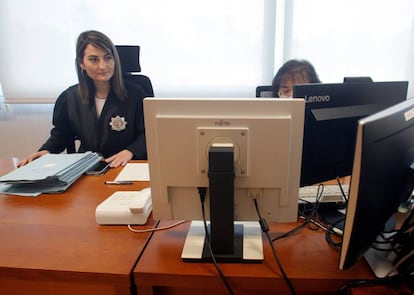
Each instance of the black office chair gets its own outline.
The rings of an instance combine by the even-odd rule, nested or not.
[[[265,86],[257,86],[256,89],[256,97],[263,97],[261,98],[268,97],[274,97],[273,95],[272,86],[268,85],[263,85]]]
[[[140,46],[128,45],[116,45],[116,49],[117,49],[120,60],[123,75],[125,80],[128,80],[134,83],[136,83],[142,86],[147,97],[154,97],[154,94],[152,84],[150,80],[147,76],[140,74],[141,70],[140,61],[139,63]]]
[[[343,82],[346,83],[368,83],[373,82],[372,78],[368,76],[361,76],[357,77],[344,77]]]

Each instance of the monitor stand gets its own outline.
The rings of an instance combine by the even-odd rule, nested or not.
[[[365,254],[364,256],[370,267],[375,274],[376,278],[383,278],[390,275],[394,275],[398,273],[397,271],[392,271],[394,272],[389,273],[392,269],[394,265],[392,261],[385,255],[383,251],[379,251],[372,248],[370,248]],[[390,252],[384,252],[387,254]]]
[[[390,257],[392,252],[392,243],[390,242],[388,243],[382,243],[381,246],[382,250],[378,250],[371,247],[364,255],[364,256],[370,267],[375,274],[377,278],[383,278],[389,275],[397,274],[397,271],[389,273],[394,266],[393,259]],[[385,242],[384,238],[390,238],[393,234],[389,232],[395,231],[396,223],[396,219],[394,215],[389,218],[384,227],[383,234],[377,236],[376,240]]]
[[[396,253],[391,250],[395,247],[394,243],[400,244],[399,246],[411,251],[412,247],[409,242],[407,242],[405,238],[401,238],[397,241],[393,240],[388,243],[382,243],[380,247],[384,250],[381,251],[371,248],[366,252],[364,256],[377,278],[382,278],[393,275],[397,275],[400,271],[396,269]],[[396,229],[396,218],[394,214],[387,222],[385,226],[384,234],[377,237],[377,241],[385,241],[384,238],[387,239],[393,236],[396,233],[389,233]],[[404,234],[411,225],[414,220],[414,209],[406,218],[404,222],[398,231]],[[404,269],[400,272],[404,273]]]
[[[214,254],[215,258],[218,262],[247,263],[261,263],[264,258],[263,251],[262,232],[259,223],[254,221],[247,221],[243,222],[235,221],[235,243],[234,252],[229,254]],[[206,244],[204,222],[200,220],[192,221],[185,241],[181,257],[184,262],[211,262],[212,258]]]
[[[233,144],[220,143],[211,145],[208,152],[209,164],[208,177],[209,179],[210,221],[207,226],[208,236],[206,240],[204,221],[193,221],[190,227],[184,247],[182,257],[183,261],[213,261],[212,254],[217,262],[259,262],[263,261],[263,249],[261,228],[259,222],[234,222],[234,148]],[[205,197],[200,195],[203,203]]]

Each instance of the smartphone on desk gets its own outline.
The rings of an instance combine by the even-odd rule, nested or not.
[[[102,175],[106,173],[109,169],[110,168],[110,164],[104,161],[100,161],[84,173],[87,175]]]

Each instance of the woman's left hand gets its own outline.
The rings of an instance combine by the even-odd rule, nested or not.
[[[108,163],[110,163],[110,167],[115,168],[121,166],[125,166],[133,157],[133,153],[127,150],[122,150],[122,151],[104,160]]]

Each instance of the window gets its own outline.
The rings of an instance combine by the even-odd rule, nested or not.
[[[375,81],[388,80],[414,80],[414,32],[413,28],[414,2],[410,0],[312,0],[210,0],[206,1],[180,0],[159,0],[155,1],[133,0],[37,0],[0,0],[0,80],[6,100],[53,100],[69,85],[77,83],[75,67],[75,44],[78,34],[84,30],[95,29],[104,32],[117,44],[137,44],[141,46],[141,58],[142,72],[151,78],[156,96],[241,97],[255,96],[256,85],[269,85],[275,73],[283,62],[291,58],[306,58],[313,64],[323,82],[339,82],[346,76],[371,76]],[[408,92],[414,94],[413,85]]]
[[[413,66],[414,62],[414,2],[409,0],[394,1],[390,0],[368,0],[364,1],[356,0],[315,0],[311,1],[303,0],[285,1],[290,4],[286,11],[291,20],[286,30],[291,33],[285,38],[286,58],[304,58],[309,60],[314,66],[323,82],[341,82],[345,76],[370,76],[375,81],[398,80],[414,80]],[[411,95],[414,95],[412,87]]]
[[[84,30],[95,29],[107,34],[115,44],[124,45],[136,44],[141,46],[141,61],[143,74],[148,75],[152,82],[156,96],[252,96],[256,85],[263,81],[266,74],[269,80],[273,74],[273,64],[267,61],[272,60],[274,41],[263,36],[268,30],[263,26],[274,18],[274,1],[240,0],[212,0],[204,1],[182,0],[171,1],[167,0],[148,1],[126,0],[113,1],[109,0],[41,0],[37,1],[23,0],[0,0],[0,54],[0,81],[7,99],[53,99],[68,86],[77,82],[75,66],[75,45],[78,34]]]

